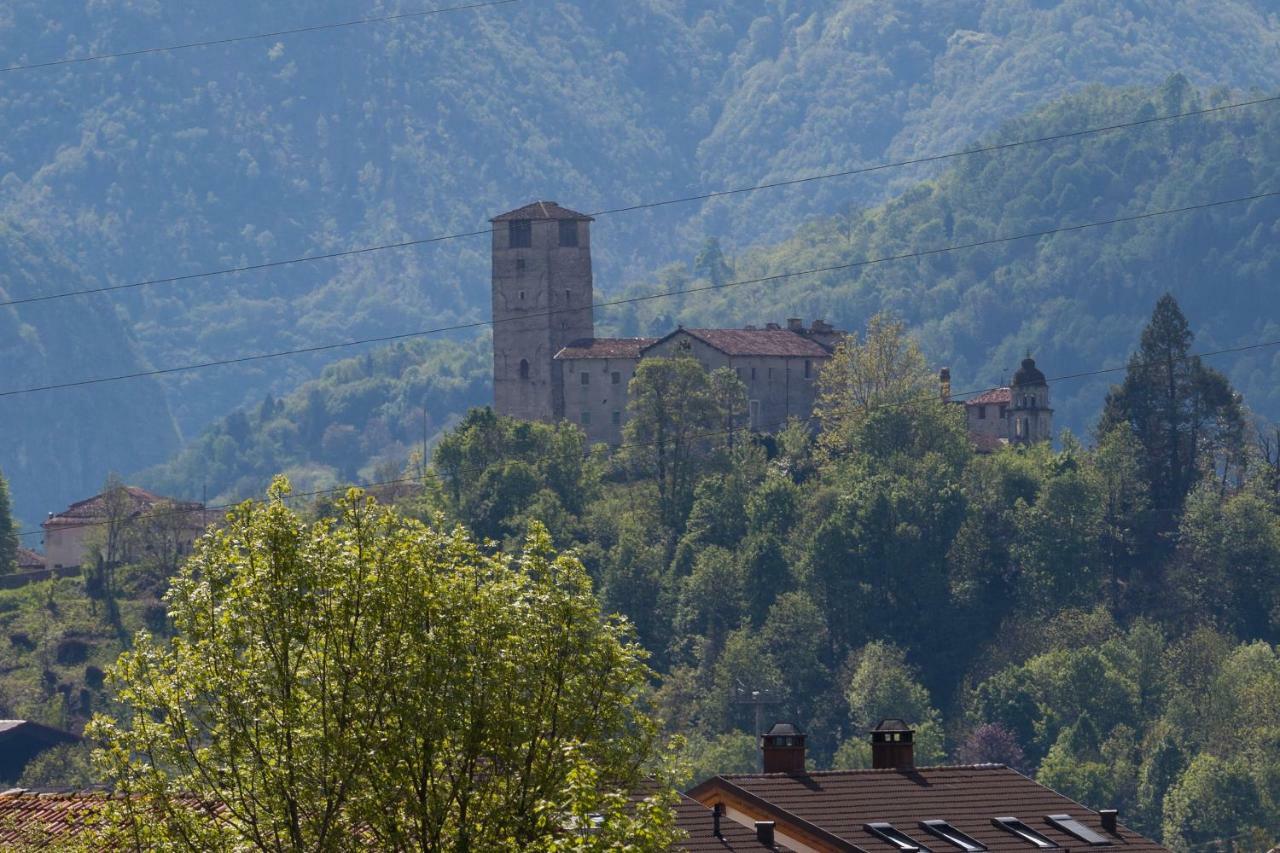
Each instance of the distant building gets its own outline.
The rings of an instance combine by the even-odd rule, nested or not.
[[[1010,385],[988,390],[976,396],[963,400],[951,400],[951,379],[949,369],[943,369],[940,376],[943,400],[964,406],[968,433],[978,452],[991,452],[1010,444],[1028,444],[1052,440],[1052,420],[1053,410],[1050,406],[1049,387],[1045,375],[1037,368],[1034,359],[1028,357],[1023,360]]]
[[[756,830],[783,849],[821,853],[901,853],[1060,850],[1109,847],[1132,853],[1160,853],[1167,849],[1121,825],[1115,809],[1092,810],[1001,764],[916,768],[913,758],[913,731],[900,720],[885,720],[871,733],[873,770],[806,771],[803,734],[783,723],[761,737],[765,773],[716,776],[690,789],[688,796],[747,830]],[[701,840],[707,842],[704,821]]]
[[[20,546],[17,551],[17,571],[22,572],[37,571],[45,568],[45,560],[43,556],[37,552]]]
[[[40,753],[55,746],[80,742],[81,738],[71,733],[26,720],[0,720],[0,780],[14,782],[20,778],[27,764]]]
[[[726,329],[678,329],[661,338],[595,338],[593,311],[594,296],[590,244],[590,218],[551,202],[537,202],[494,218],[492,291],[495,410],[500,414],[530,420],[576,422],[591,441],[620,445],[627,414],[628,386],[641,358],[691,356],[710,370],[723,366],[735,370],[747,389],[749,427],[756,431],[780,429],[789,417],[809,418],[816,398],[816,377],[844,334],[818,319],[806,328],[800,319],[788,319],[786,327],[771,323],[762,328]]]
[[[202,503],[174,501],[132,486],[123,486],[114,494],[104,493],[73,504],[60,513],[50,515],[43,523],[46,567],[53,569],[80,566],[91,556],[92,546],[104,536],[112,524],[132,532],[138,531],[143,522],[154,522],[153,529],[160,528],[178,553],[188,553],[193,542],[206,531],[207,521],[205,507]],[[146,549],[156,545],[146,537],[128,535],[121,537],[118,561],[128,562],[146,557]]]

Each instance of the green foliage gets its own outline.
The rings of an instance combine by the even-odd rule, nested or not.
[[[122,799],[114,802],[123,821],[152,841],[180,849],[346,850],[374,845],[382,849],[604,850],[618,838],[632,838],[633,850],[666,850],[673,828],[661,794],[635,812],[626,803],[655,752],[655,732],[639,705],[650,673],[623,623],[602,617],[581,563],[554,553],[545,530],[535,527],[518,558],[486,554],[460,530],[450,533],[412,521],[354,491],[335,505],[335,517],[307,524],[284,505],[289,485],[278,480],[268,504],[245,503],[201,543],[167,594],[176,633],[168,643],[141,632],[111,673],[125,714],[95,717],[91,731],[103,744],[100,761]],[[561,837],[595,813],[606,815],[601,840]],[[225,803],[217,819],[191,803]]]
[[[0,574],[15,571],[17,564],[17,552],[20,542],[13,517],[8,484],[1,470],[0,473]]]

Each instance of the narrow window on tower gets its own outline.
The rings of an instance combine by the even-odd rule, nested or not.
[[[562,247],[577,247],[579,244],[578,231],[578,222],[575,220],[560,220],[559,225],[559,245]]]
[[[812,364],[811,360],[806,359],[804,362],[804,379],[812,379]]]
[[[532,244],[532,225],[531,220],[525,219],[511,220],[509,224],[509,248],[530,248]]]
[[[616,426],[621,424],[621,412],[618,410],[614,410],[612,413],[612,424]]]
[[[583,426],[589,426],[591,422],[590,415],[590,411],[583,410],[581,414],[581,422]]]
[[[986,407],[983,405],[979,405],[977,408],[977,415],[979,420],[984,420],[986,417]]]
[[[564,292],[565,301],[566,306],[571,300],[571,290],[566,288]]]
[[[621,375],[619,371],[615,371],[611,373],[611,384],[616,385],[620,384],[621,380]]]
[[[580,373],[580,384],[584,386],[589,384],[590,376],[588,372],[584,371]]]
[[[529,363],[527,359],[521,359],[519,368],[520,378],[525,380],[529,379],[530,371]]]

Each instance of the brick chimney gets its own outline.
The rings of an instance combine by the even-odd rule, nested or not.
[[[802,318],[787,318],[787,324],[788,330],[795,332],[800,332],[804,331],[804,324]]]
[[[768,773],[779,773],[800,774],[805,772],[805,735],[789,723],[775,723],[769,731],[761,736],[760,742],[763,758],[763,772]]]
[[[872,768],[880,769],[910,770],[914,768],[913,730],[908,727],[905,722],[899,719],[884,719],[872,731]]]

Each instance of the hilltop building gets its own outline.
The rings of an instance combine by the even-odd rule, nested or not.
[[[492,293],[495,409],[498,413],[527,420],[551,421],[568,420],[581,426],[589,441],[619,445],[627,415],[627,388],[641,358],[691,356],[710,370],[724,366],[735,370],[747,388],[749,427],[757,431],[780,429],[789,417],[808,418],[814,407],[818,370],[830,357],[844,333],[817,319],[807,328],[800,319],[740,329],[678,329],[661,338],[596,338],[594,330],[594,294],[590,242],[590,217],[548,201],[536,202],[492,219]]]
[[[1010,385],[992,389],[965,400],[952,400],[950,370],[945,368],[940,373],[941,394],[944,401],[964,406],[968,433],[977,451],[990,453],[1008,444],[1027,444],[1052,440],[1052,410],[1050,406],[1049,387],[1046,377],[1036,366],[1035,360],[1029,356],[1023,360]]]
[[[157,538],[180,554],[187,553],[196,539],[205,532],[208,521],[204,504],[175,501],[133,486],[123,486],[113,492],[106,492],[73,504],[58,514],[50,513],[42,525],[44,530],[45,564],[50,570],[81,566],[91,555],[93,547],[113,527],[136,533],[141,522],[153,519],[152,528],[159,537],[119,536],[117,560],[128,562],[144,557],[147,549],[158,546]]]

